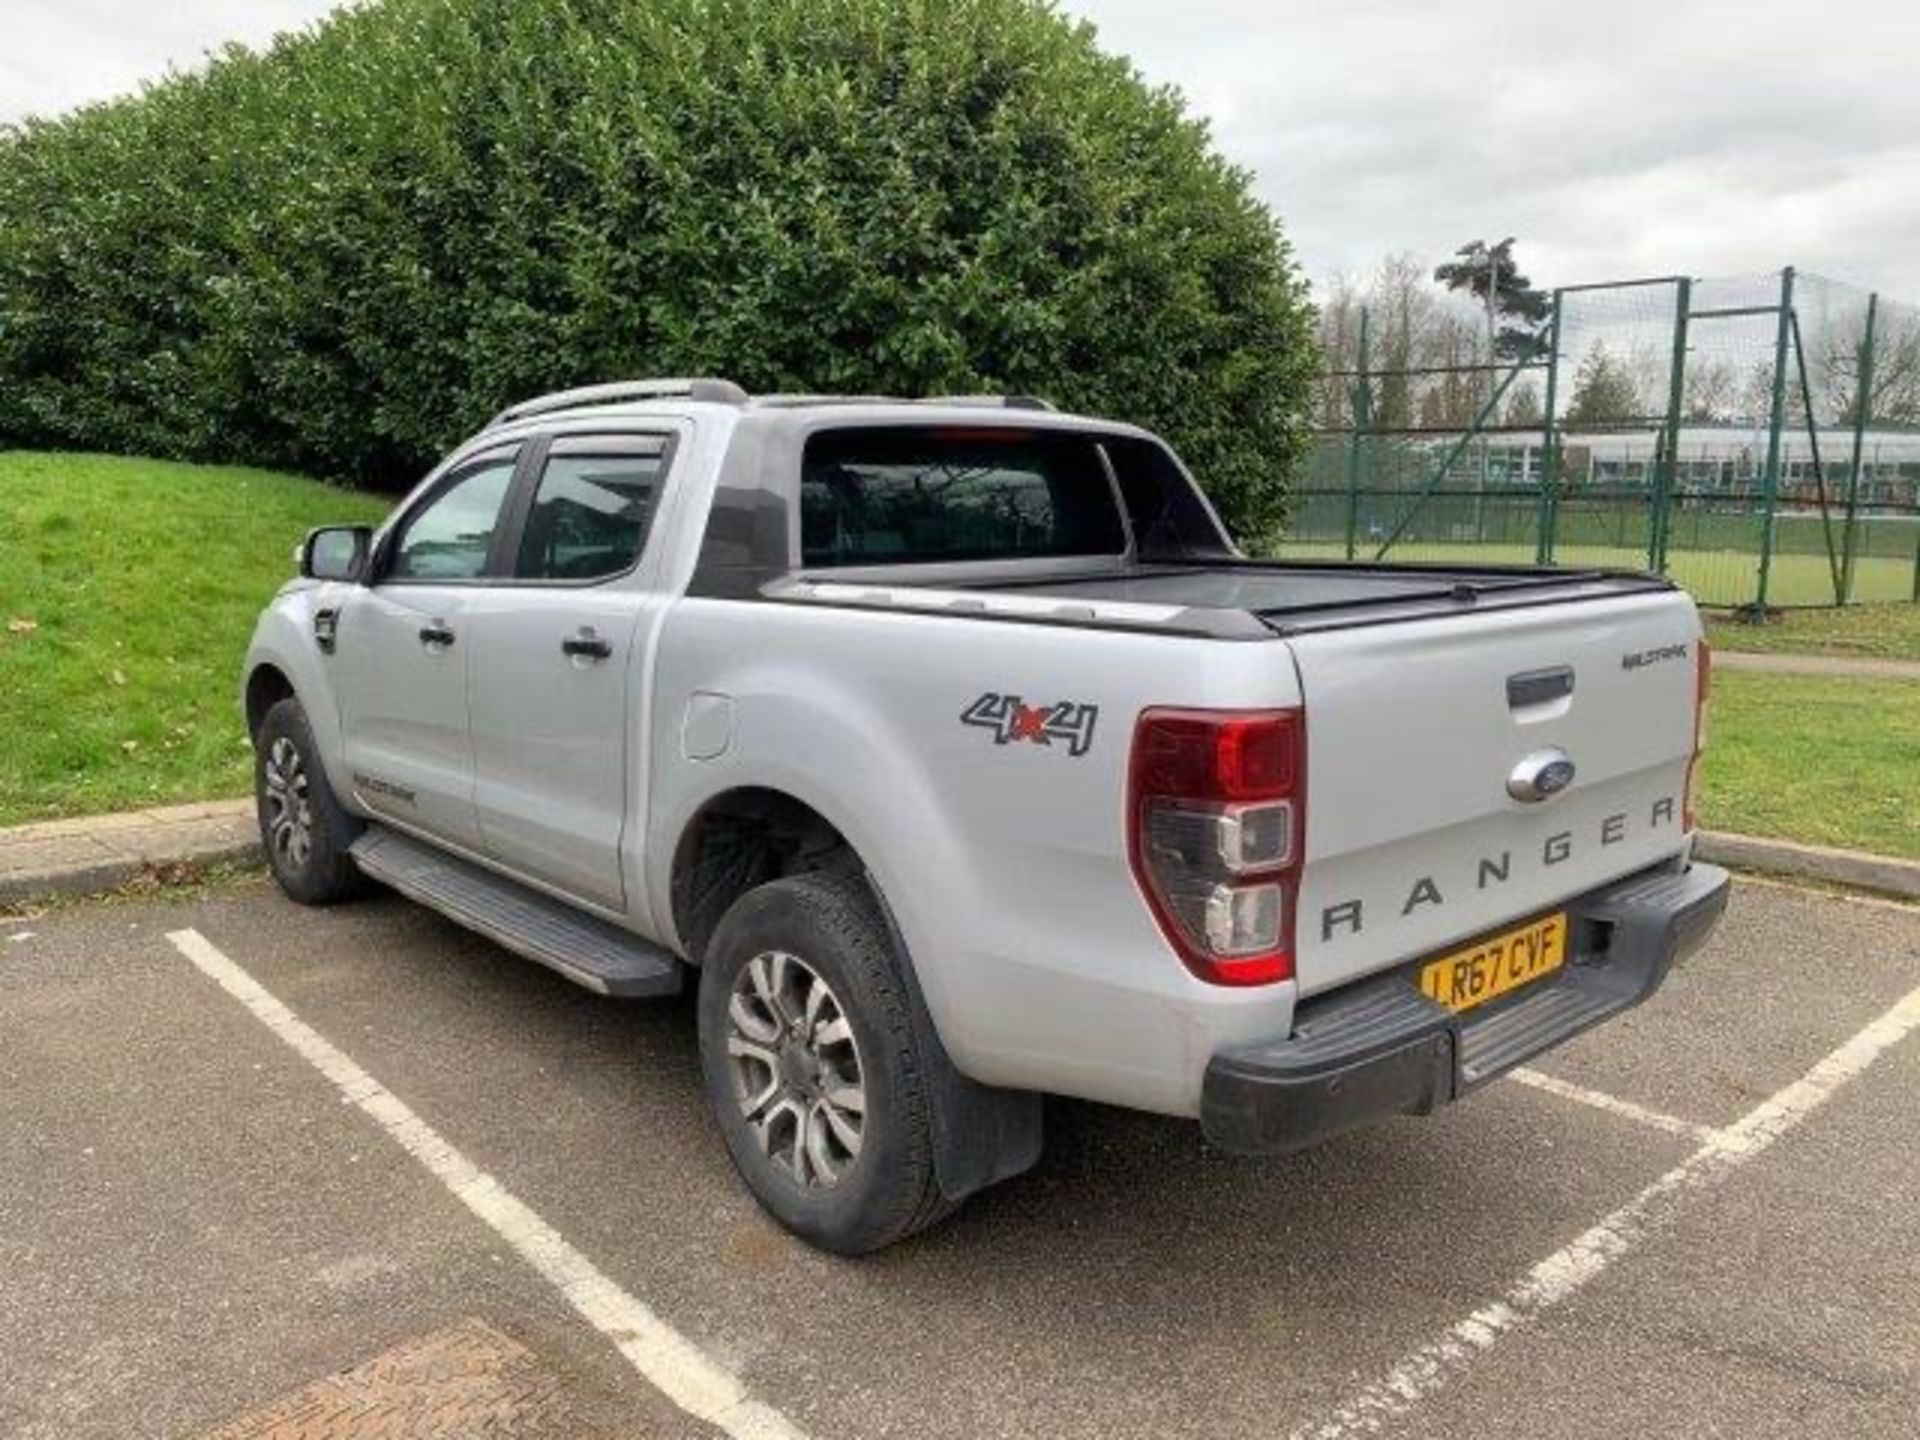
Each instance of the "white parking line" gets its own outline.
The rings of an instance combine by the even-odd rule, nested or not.
[[[1920,989],[1916,989],[1795,1081],[1702,1144],[1699,1149],[1560,1250],[1544,1259],[1502,1296],[1463,1318],[1434,1340],[1411,1352],[1377,1381],[1363,1388],[1328,1418],[1290,1431],[1295,1440],[1340,1440],[1377,1431],[1408,1414],[1456,1378],[1499,1341],[1576,1293],[1662,1226],[1671,1223],[1690,1199],[1699,1197],[1787,1134],[1889,1049],[1920,1026]]]
[[[805,1440],[804,1433],[777,1411],[750,1397],[740,1381],[599,1270],[539,1216],[461,1154],[405,1104],[306,1023],[194,929],[171,932],[166,938],[189,960],[325,1076],[530,1265],[561,1293],[579,1314],[616,1347],[636,1371],[685,1412],[741,1440]]]
[[[1711,1128],[1638,1105],[1603,1092],[1577,1085],[1529,1068],[1522,1067],[1509,1072],[1507,1078],[1534,1089],[1585,1105],[1643,1125],[1704,1144],[1716,1141],[1719,1133]]]

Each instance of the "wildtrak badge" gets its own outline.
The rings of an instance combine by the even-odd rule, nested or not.
[[[1671,660],[1684,660],[1689,653],[1686,644],[1657,647],[1637,652],[1627,652],[1622,655],[1621,666],[1623,670],[1630,671]]]
[[[417,804],[416,792],[412,789],[391,781],[361,772],[355,771],[352,776],[355,787],[365,793],[382,795],[410,806]]]

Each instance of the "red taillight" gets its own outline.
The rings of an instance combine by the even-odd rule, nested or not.
[[[1705,637],[1696,642],[1693,747],[1688,763],[1683,806],[1683,829],[1691,833],[1696,827],[1701,756],[1707,744],[1707,721],[1711,676],[1711,650]]]
[[[1217,985],[1257,985],[1287,979],[1293,975],[1294,913],[1304,846],[1304,715],[1300,710],[1240,711],[1153,709],[1141,713],[1133,738],[1128,809],[1129,853],[1134,876],[1166,938],[1195,975]]]

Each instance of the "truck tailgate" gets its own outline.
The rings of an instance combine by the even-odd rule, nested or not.
[[[1297,922],[1297,973],[1302,994],[1316,993],[1528,916],[1685,849],[1682,809],[1693,734],[1699,618],[1684,594],[1669,592],[1597,598],[1572,604],[1327,630],[1289,639],[1304,695],[1307,721],[1306,859]],[[1574,779],[1559,793],[1528,802],[1508,790],[1515,768],[1557,749],[1573,763]]]

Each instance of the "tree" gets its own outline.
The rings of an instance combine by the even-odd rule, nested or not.
[[[1315,424],[1322,429],[1341,429],[1354,423],[1353,392],[1361,359],[1359,339],[1360,318],[1366,305],[1366,297],[1347,274],[1337,273],[1329,279],[1318,307],[1318,343],[1323,362],[1315,380],[1314,403]]]
[[[1487,372],[1472,368],[1480,362],[1482,352],[1475,327],[1457,313],[1443,312],[1434,316],[1419,361],[1434,373],[1414,377],[1420,394],[1419,420],[1422,427],[1439,430],[1463,429],[1469,426],[1487,398]]]
[[[1573,388],[1565,423],[1569,428],[1600,425],[1632,418],[1642,413],[1643,407],[1632,373],[1627,365],[1613,357],[1602,342],[1596,342],[1582,359],[1575,372]]]
[[[1737,419],[1756,426],[1768,426],[1772,418],[1775,368],[1772,357],[1751,361],[1742,384],[1737,405]],[[1793,355],[1789,350],[1785,382],[1782,388],[1782,424],[1788,427],[1805,426],[1806,410],[1799,385]]]
[[[1871,422],[1909,424],[1920,422],[1920,316],[1884,303],[1879,308],[1874,329],[1868,416]],[[1832,423],[1851,426],[1857,418],[1866,332],[1864,309],[1826,332],[1812,366]]]
[[[1317,400],[1318,423],[1329,429],[1350,425],[1352,373],[1359,368],[1359,317],[1365,311],[1369,327],[1368,382],[1371,423],[1375,429],[1464,428],[1485,398],[1484,386],[1474,372],[1416,374],[1449,366],[1472,366],[1482,358],[1474,327],[1430,282],[1427,262],[1405,253],[1386,256],[1362,285],[1347,276],[1333,276],[1319,311],[1319,338],[1325,369]]]
[[[1283,232],[1174,91],[1155,87],[1043,0],[390,0],[348,8],[259,55],[239,49],[123,100],[0,132],[0,441],[282,465],[397,488],[506,402],[564,385],[638,375],[723,374],[757,391],[1031,392],[1161,429],[1182,449],[1232,527],[1253,534],[1277,521],[1305,436],[1315,364],[1311,308]]]
[[[1505,424],[1516,428],[1539,427],[1544,420],[1540,394],[1531,379],[1518,381],[1508,396],[1505,413]]]
[[[1428,362],[1435,307],[1433,297],[1424,289],[1423,265],[1408,254],[1387,255],[1375,270],[1368,301],[1375,322],[1374,369],[1383,373],[1375,403],[1375,423],[1388,428],[1404,428],[1416,423],[1415,379],[1408,370]]]
[[[1726,423],[1737,419],[1740,384],[1739,377],[1733,366],[1725,360],[1706,356],[1695,356],[1689,360],[1683,386],[1683,415],[1689,422]]]
[[[1907,313],[1884,316],[1884,330],[1876,334],[1872,391],[1869,416],[1874,421],[1907,425],[1920,424],[1920,317]]]
[[[1455,251],[1455,258],[1436,267],[1432,277],[1450,291],[1465,291],[1479,301],[1485,311],[1490,355],[1496,358],[1517,361],[1533,358],[1543,352],[1547,341],[1542,331],[1550,313],[1551,301],[1547,293],[1532,286],[1528,277],[1520,272],[1513,255],[1514,236],[1491,246],[1477,239]]]

